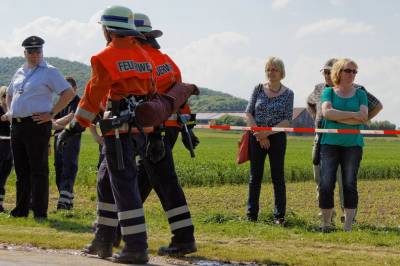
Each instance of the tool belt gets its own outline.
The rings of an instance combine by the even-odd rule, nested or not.
[[[115,116],[119,116],[124,113],[130,108],[130,104],[138,104],[144,102],[148,100],[148,96],[138,96],[130,95],[125,98],[118,100],[107,99],[106,108],[107,111],[111,111],[111,117]]]
[[[121,130],[120,134],[121,133],[126,133],[136,128],[137,132],[142,132],[141,127],[137,124],[136,119],[136,115],[135,111],[137,106],[141,103],[147,100],[147,96],[133,96],[131,95],[127,97],[120,100],[114,100],[108,99],[106,109],[107,117],[105,117],[99,122],[101,131],[103,135],[114,135],[114,130]]]
[[[122,127],[126,127],[127,133],[131,132],[131,129],[136,128],[141,135],[143,135],[147,143],[147,139],[143,128],[136,122],[136,108],[139,104],[145,100],[143,97],[129,96],[118,101],[110,100],[111,104],[107,104],[107,108],[111,113],[111,117],[103,119],[99,123],[103,136],[110,135],[115,135],[115,143],[117,166],[118,170],[122,170],[125,169],[124,161],[124,157],[122,145],[120,138],[120,133],[126,133],[121,131]]]

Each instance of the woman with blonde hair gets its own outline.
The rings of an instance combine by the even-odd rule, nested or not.
[[[274,191],[274,224],[282,225],[285,223],[286,201],[286,194],[284,172],[284,163],[286,147],[286,133],[280,132],[257,131],[251,135],[249,145],[250,167],[249,193],[247,213],[247,216],[250,221],[255,221],[258,219],[259,205],[259,200],[265,160],[268,154],[271,171],[271,175]],[[285,70],[283,61],[276,57],[271,57],[266,61],[265,70],[267,81],[256,86],[249,101],[246,111],[247,124],[251,127],[257,126],[276,127],[288,127],[292,118],[294,93],[280,82],[285,76]]]
[[[323,134],[321,141],[320,181],[319,185],[320,191],[319,204],[323,219],[321,228],[323,232],[329,231],[331,227],[331,218],[334,206],[334,190],[336,179],[336,172],[340,164],[341,170],[343,185],[345,221],[344,226],[344,231],[351,231],[352,223],[358,204],[357,175],[362,155],[362,148],[364,145],[363,136],[360,134]],[[355,77],[358,72],[358,66],[353,60],[345,58],[337,61],[332,67],[331,76],[334,85],[325,89],[322,94],[321,98],[322,108],[322,114],[325,120],[324,124],[324,128],[329,129],[363,129],[363,125],[368,119],[368,102],[366,93],[353,84]]]

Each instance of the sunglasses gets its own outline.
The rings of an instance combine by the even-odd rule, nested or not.
[[[42,49],[40,48],[28,48],[30,49],[26,49],[26,52],[31,55],[32,54],[40,54],[42,53]]]
[[[353,74],[355,75],[359,72],[355,69],[343,69],[342,71],[348,74],[354,73]]]
[[[1,95],[1,98],[6,98],[6,95]]]

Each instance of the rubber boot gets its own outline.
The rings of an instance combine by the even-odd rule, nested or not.
[[[107,258],[112,256],[112,248],[113,244],[114,243],[105,241],[96,237],[95,237],[90,244],[86,245],[82,251],[82,252],[86,254],[97,255],[101,258]]]
[[[195,243],[193,240],[193,242],[181,243],[177,243],[171,242],[168,247],[160,247],[158,251],[158,255],[163,256],[181,256],[198,251]]]
[[[132,264],[146,264],[149,260],[148,252],[147,250],[141,251],[137,251],[129,250],[126,245],[123,250],[120,252],[113,255],[113,262],[119,263]]]

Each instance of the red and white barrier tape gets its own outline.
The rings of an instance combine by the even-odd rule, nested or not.
[[[265,131],[284,132],[307,133],[322,133],[345,134],[360,134],[381,135],[400,135],[400,130],[365,130],[343,129],[330,129],[308,128],[291,128],[269,127],[247,127],[241,126],[219,125],[196,125],[195,128],[208,129],[232,130],[245,131]]]

